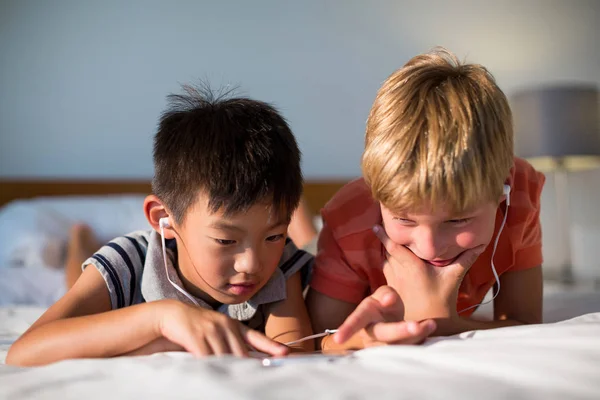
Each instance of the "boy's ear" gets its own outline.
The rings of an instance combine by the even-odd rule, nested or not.
[[[157,233],[161,234],[160,221],[163,218],[167,218],[169,222],[169,226],[164,227],[164,233],[165,239],[172,239],[176,237],[171,227],[172,225],[172,220],[169,215],[169,213],[158,197],[155,195],[149,195],[145,198],[143,207],[145,215],[147,220],[151,226]]]

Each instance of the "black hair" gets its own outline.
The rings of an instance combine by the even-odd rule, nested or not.
[[[159,127],[155,136],[153,153],[154,167],[153,191],[168,208],[177,223],[182,223],[189,208],[196,202],[201,191],[208,195],[210,212],[222,209],[226,215],[244,211],[259,202],[268,201],[280,213],[289,218],[298,205],[302,191],[301,154],[294,136],[286,121],[272,105],[245,97],[231,97],[231,91],[216,94],[206,85],[196,86],[183,86],[184,93],[168,95],[169,106],[160,118]]]

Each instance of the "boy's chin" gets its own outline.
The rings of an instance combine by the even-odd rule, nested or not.
[[[254,291],[246,293],[232,293],[225,288],[224,293],[219,293],[219,299],[214,299],[223,304],[232,305],[236,304],[240,304],[249,301],[258,291]]]
[[[265,285],[264,283],[257,283],[259,284],[249,285],[233,285],[227,284],[217,289],[214,287],[210,294],[215,301],[221,304],[225,304],[229,305],[240,304],[248,301],[260,291]]]

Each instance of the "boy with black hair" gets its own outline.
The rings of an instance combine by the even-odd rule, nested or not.
[[[113,240],[84,262],[82,275],[64,297],[55,304],[10,348],[6,364],[39,365],[63,359],[145,354],[163,351],[185,350],[196,356],[230,354],[245,356],[250,348],[274,355],[282,355],[290,350],[282,344],[312,334],[302,294],[312,256],[296,248],[287,237],[288,223],[300,200],[302,189],[299,148],[287,123],[271,105],[246,98],[216,97],[207,90],[185,87],[185,94],[170,96],[171,107],[162,115],[154,144],[154,166],[153,193],[146,198],[143,211],[153,230],[135,232]],[[313,342],[299,344],[299,350],[313,350]]]

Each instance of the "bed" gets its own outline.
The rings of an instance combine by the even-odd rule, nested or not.
[[[168,353],[144,357],[129,357],[101,360],[70,360],[38,368],[21,369],[0,364],[0,399],[63,399],[150,398],[283,399],[409,399],[420,398],[443,399],[453,398],[520,399],[599,399],[600,390],[600,313],[591,313],[558,323],[466,333],[454,337],[431,341],[422,346],[394,346],[360,351],[344,358],[329,361],[321,359],[277,367],[266,367],[257,359],[236,359],[231,357],[196,359],[181,353]],[[0,312],[1,328],[0,341],[15,337],[33,321],[42,310],[27,308],[2,308]],[[0,359],[9,346],[1,344]]]
[[[64,293],[64,267],[69,230],[75,223],[82,222],[90,226],[98,240],[103,243],[113,238],[138,229],[150,229],[142,211],[143,199],[151,190],[149,181],[139,181],[0,180],[0,305],[49,306]],[[317,216],[320,209],[327,201],[346,181],[307,181],[304,186],[304,196],[310,212]],[[308,247],[315,248],[315,242]]]
[[[322,357],[279,367],[265,367],[260,359],[210,358],[197,360],[184,353],[168,353],[144,357],[127,357],[103,360],[70,360],[39,368],[18,368],[2,365],[10,344],[35,321],[45,308],[64,292],[64,277],[60,268],[61,244],[66,234],[65,229],[77,219],[91,224],[102,240],[144,224],[139,206],[149,187],[147,183],[15,182],[0,182],[0,204],[19,198],[31,199],[14,201],[0,211],[0,315],[0,399],[101,398],[178,398],[275,399],[452,398],[596,399],[600,398],[600,291],[592,283],[582,282],[572,285],[548,282],[545,286],[544,324],[464,333],[453,337],[430,339],[422,346],[396,346],[360,351],[346,357],[332,360]],[[307,202],[312,210],[317,210],[342,182],[308,182]],[[483,306],[476,313],[481,318],[490,318],[491,308]]]

